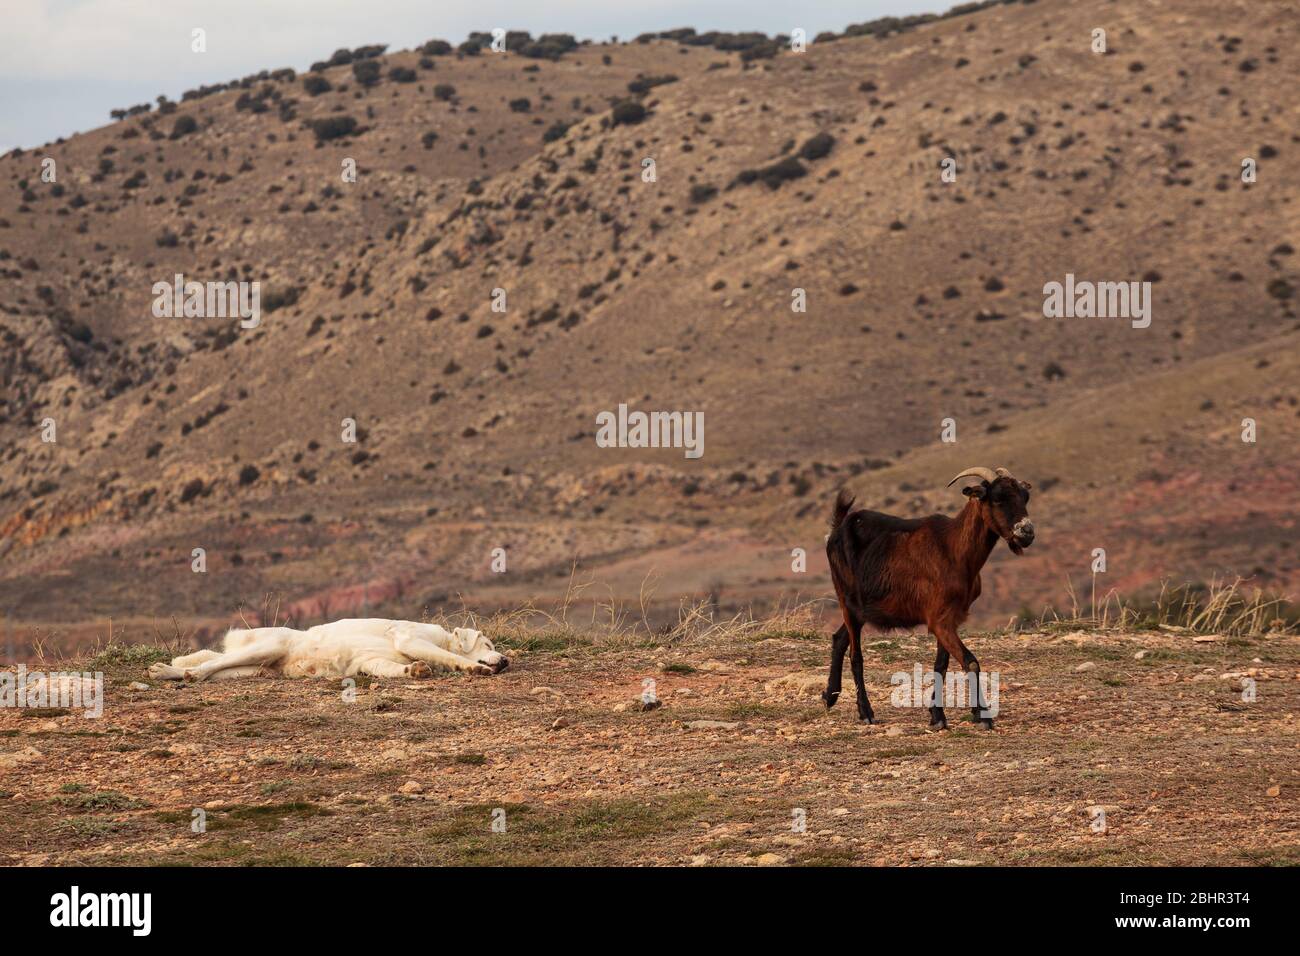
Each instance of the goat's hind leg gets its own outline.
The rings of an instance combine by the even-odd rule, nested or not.
[[[849,639],[847,627],[842,623],[832,638],[832,643],[830,667],[826,689],[821,696],[826,708],[829,709],[835,705],[842,690],[842,673],[844,658],[849,646]]]
[[[856,626],[850,625],[848,629],[849,633],[850,659],[851,667],[857,692],[857,708],[859,720],[863,720],[870,724],[874,723],[874,713],[870,704],[866,690],[863,671],[863,655],[861,647],[861,624],[855,622]]]

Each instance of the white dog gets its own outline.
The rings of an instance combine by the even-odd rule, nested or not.
[[[231,629],[223,640],[223,651],[205,650],[175,658],[170,664],[156,663],[148,671],[156,679],[204,681],[277,674],[287,677],[313,676],[335,678],[364,674],[380,677],[429,677],[434,665],[486,676],[504,670],[509,663],[488,638],[476,629],[458,628],[450,631],[438,625],[381,619],[347,619],[300,630],[284,627]]]

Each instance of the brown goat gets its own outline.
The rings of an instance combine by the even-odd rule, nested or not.
[[[913,520],[870,511],[850,512],[854,498],[842,489],[835,503],[826,547],[830,569],[844,623],[833,636],[830,672],[823,699],[828,709],[835,704],[841,691],[843,658],[850,649],[859,719],[875,722],[864,684],[861,630],[865,623],[882,630],[924,626],[937,637],[938,647],[934,668],[936,695],[931,711],[931,727],[947,728],[940,696],[950,657],[960,660],[975,691],[972,715],[989,730],[994,723],[979,699],[979,662],[957,635],[981,589],[979,572],[1000,537],[1017,556],[1034,540],[1034,528],[1027,515],[1030,486],[1003,469],[970,468],[957,475],[949,485],[969,476],[980,482],[962,490],[969,500],[958,516],[933,515]]]

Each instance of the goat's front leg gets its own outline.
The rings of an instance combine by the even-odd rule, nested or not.
[[[837,701],[842,689],[842,671],[844,658],[849,646],[849,639],[847,627],[842,624],[833,636],[830,666],[826,690],[821,695],[827,709],[833,707]]]
[[[988,713],[981,698],[980,677],[980,664],[973,654],[960,639],[956,626],[941,624],[936,629],[936,633],[944,650],[961,660],[963,668],[966,673],[970,695],[973,701],[971,709],[972,719],[986,729],[993,730],[993,718]]]
[[[936,729],[947,729],[947,725],[943,707],[943,695],[946,684],[946,674],[950,658],[949,652],[940,644],[937,649],[934,667],[934,699],[930,708],[930,726]]]
[[[984,729],[991,730],[995,727],[991,713],[988,707],[988,701],[982,699],[981,674],[979,662],[963,643],[962,648],[964,653],[963,665],[966,672],[969,686],[969,692],[973,702],[971,708],[972,720],[982,725]]]

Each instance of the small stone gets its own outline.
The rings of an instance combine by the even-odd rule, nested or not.
[[[1145,659],[1148,655],[1150,651],[1144,650],[1140,650],[1134,654],[1134,660],[1141,660]]]
[[[1074,668],[1074,672],[1084,672],[1093,670],[1096,666],[1095,662],[1088,661],[1080,664]]]
[[[759,866],[777,866],[782,865],[786,862],[784,857],[771,852],[760,855],[755,859],[755,863]]]
[[[411,794],[422,793],[424,789],[422,785],[417,781],[413,780],[409,780],[400,787],[400,792],[406,794]]]
[[[711,720],[696,720],[687,722],[685,726],[690,729],[708,729],[733,730],[739,727],[739,722],[730,722]]]
[[[137,681],[133,681],[128,685],[130,689],[138,691],[150,690],[151,689],[150,685]]]
[[[570,726],[569,720],[562,716],[555,719],[551,726],[551,730],[558,730]]]
[[[1212,643],[1217,642],[1219,638],[1218,635],[1196,635],[1193,639],[1193,643]]]
[[[1271,798],[1280,796],[1280,785],[1275,784],[1266,789],[1266,796],[1271,797]]]

